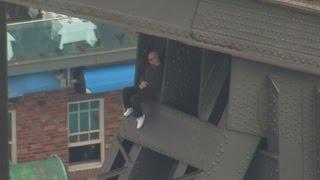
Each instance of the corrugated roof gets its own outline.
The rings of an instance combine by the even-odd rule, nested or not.
[[[320,74],[320,16],[316,14],[259,2],[251,0],[149,0],[49,0],[4,0],[10,2],[15,2],[20,4],[31,5],[66,14],[75,16],[79,16],[104,22],[132,29],[136,31],[182,41],[188,44],[215,50],[231,54],[248,59],[316,74]]]

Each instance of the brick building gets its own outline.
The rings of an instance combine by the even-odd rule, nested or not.
[[[12,160],[18,163],[49,158],[48,157],[53,154],[57,154],[63,161],[70,179],[80,180],[83,179],[88,179],[97,175],[103,162],[103,158],[108,150],[112,137],[116,132],[122,120],[122,112],[121,95],[120,91],[116,91],[105,93],[101,93],[94,95],[86,95],[75,92],[72,88],[42,92],[29,94],[21,98],[11,100],[9,104],[9,108],[11,116],[12,128],[12,133],[15,133],[12,143],[12,149],[16,149],[12,152]],[[75,138],[71,136],[69,124],[70,124],[71,106],[79,106],[79,110],[84,114],[89,114],[93,117],[96,111],[99,115],[95,117],[99,122],[96,126],[95,131],[91,131],[82,126],[83,122],[80,123],[81,134],[78,143],[71,143],[70,138]],[[85,146],[89,144],[92,147],[92,144],[98,144],[102,148],[96,151],[95,155],[90,157],[84,157],[90,154],[90,150]],[[73,155],[72,152],[83,158],[74,159],[75,163],[70,162]],[[86,147],[79,150],[88,152],[79,152],[73,147],[82,147]],[[97,132],[95,133],[91,133],[89,138],[85,137],[87,132]],[[91,106],[87,113],[84,106]],[[92,118],[90,124],[94,124]],[[78,111],[75,108],[73,112]],[[81,121],[84,121],[81,117]]]

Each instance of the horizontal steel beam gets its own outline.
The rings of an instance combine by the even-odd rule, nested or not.
[[[290,33],[282,33],[288,30],[296,31],[296,28],[301,29],[300,34],[309,34],[310,38],[306,40],[305,46],[310,46],[312,40],[317,41],[318,36],[310,36],[317,33],[317,26],[313,21],[317,19],[317,15],[311,15],[307,13],[295,12],[283,8],[267,6],[265,4],[246,0],[233,1],[229,0],[222,3],[219,1],[189,0],[187,4],[186,1],[177,0],[173,1],[154,1],[140,0],[141,5],[136,7],[137,1],[124,1],[120,3],[114,0],[110,1],[97,0],[93,1],[75,0],[5,0],[5,1],[47,10],[72,16],[80,17],[105,23],[139,32],[180,41],[190,45],[217,51],[249,60],[265,63],[309,73],[320,75],[319,64],[318,51],[312,55],[311,51],[319,46],[318,44],[303,50],[297,46],[289,47],[292,43],[287,39],[298,41],[300,45],[304,41],[290,37]],[[230,12],[238,10],[240,21],[233,23],[235,26],[230,29],[233,31],[240,32],[237,24],[253,17],[261,24],[267,25],[263,27],[251,20],[249,24],[241,24],[241,26],[246,25],[247,29],[241,29],[241,31],[248,32],[245,38],[236,33],[220,32],[214,32],[217,26],[222,26],[226,31],[230,27],[224,27],[224,22],[229,21],[238,21],[235,18],[223,20],[219,19],[217,12],[210,10],[210,6]],[[143,10],[145,3],[152,5],[148,8],[153,8],[152,3],[159,5],[165,10],[170,10],[170,12],[158,14]],[[290,16],[287,26],[281,26],[283,31],[279,28],[274,32],[273,25],[268,25],[269,23],[281,24],[281,19],[287,16]],[[166,18],[172,11],[173,7],[181,9],[175,18]],[[267,33],[259,33],[258,29],[266,28]],[[269,33],[276,35],[280,33],[281,37],[269,37]],[[250,12],[253,11],[249,17],[239,12]],[[270,41],[268,45],[265,45],[265,40],[274,40],[274,42]],[[313,30],[313,33],[309,33],[303,29]],[[280,43],[285,43],[279,47],[275,47]],[[297,27],[289,29],[284,29],[293,26]],[[241,8],[231,8],[241,6]],[[207,7],[209,10],[203,10]],[[257,35],[257,38],[252,39]]]

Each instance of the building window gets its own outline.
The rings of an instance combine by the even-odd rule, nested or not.
[[[103,108],[104,104],[102,99],[95,99],[86,101],[74,102],[68,104],[68,112],[69,146],[69,164],[70,162],[69,170],[72,171],[87,169],[97,168],[101,167],[104,160],[104,133]]]
[[[9,161],[12,163],[16,163],[17,161],[17,155],[16,150],[17,152],[16,145],[16,115],[15,111],[9,111],[8,114],[8,120],[9,142],[9,152],[10,156],[9,157]]]

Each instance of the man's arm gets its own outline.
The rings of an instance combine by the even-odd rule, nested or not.
[[[140,73],[138,79],[139,77],[139,82],[138,87],[141,89],[145,88],[147,86],[147,82],[145,80],[145,74],[146,66],[142,66],[143,70],[140,70]]]

